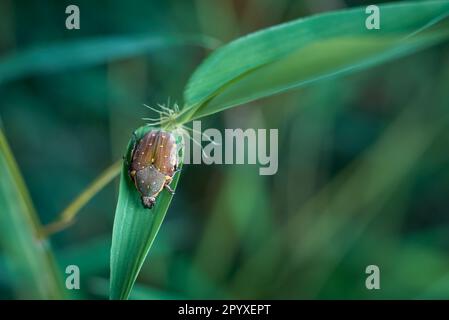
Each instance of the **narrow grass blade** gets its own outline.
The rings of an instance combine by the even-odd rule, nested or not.
[[[201,64],[189,81],[184,92],[186,106],[183,122],[218,112],[227,108],[281,92],[322,79],[347,73],[387,61],[416,51],[448,38],[449,32],[447,17],[449,13],[449,1],[426,1],[379,5],[381,26],[379,30],[368,30],[365,26],[365,21],[368,16],[365,12],[365,7],[322,14],[294,21],[263,30],[238,39],[217,50]]]
[[[109,183],[118,176],[121,170],[121,162],[119,159],[109,167],[101,174],[75,199],[61,212],[56,220],[48,225],[44,226],[43,236],[47,237],[68,227],[74,220],[76,216],[85,205],[100,191]]]
[[[18,298],[35,299],[60,299],[64,297],[62,283],[51,250],[47,241],[37,239],[42,229],[24,182],[4,135],[0,129],[0,246],[6,259],[10,277],[16,294]]]
[[[86,39],[34,48],[18,53],[13,53],[7,56],[0,57],[0,84],[26,76],[42,73],[51,73],[64,71],[73,68],[78,68],[107,63],[114,60],[123,59],[142,54],[158,49],[176,46],[187,45],[198,45],[210,48],[216,47],[217,43],[214,39],[203,36],[188,35],[180,36],[154,36],[140,35],[138,36],[120,36]]]
[[[152,245],[166,214],[173,196],[164,190],[158,197],[156,205],[150,210],[143,207],[141,201],[140,196],[134,184],[128,176],[128,169],[125,161],[122,168],[118,202],[116,209],[112,238],[111,257],[110,265],[111,269],[110,296],[111,299],[127,299],[135,282],[136,278]],[[138,139],[139,139],[152,128],[147,126],[139,128],[135,133]],[[180,171],[174,176],[171,186],[175,190],[180,175]],[[125,158],[129,159],[131,155],[132,143],[130,141]],[[177,142],[183,144],[183,137],[181,134],[177,136]],[[182,150],[179,158],[183,160]]]
[[[186,297],[182,295],[175,292],[169,292],[155,288],[147,286],[135,284],[132,292],[129,296],[129,300],[179,300],[186,299]],[[109,282],[105,279],[101,278],[95,278],[89,282],[89,286],[91,292],[99,296],[100,298],[107,297],[108,293],[109,286]]]

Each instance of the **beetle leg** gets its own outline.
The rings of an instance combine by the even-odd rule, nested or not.
[[[181,171],[181,169],[182,168],[178,167],[178,165],[175,165],[174,168],[174,174]]]
[[[136,171],[134,170],[128,169],[128,174],[131,180],[135,182]]]
[[[164,188],[168,191],[173,195],[175,194],[174,190],[167,184],[166,185],[165,183]]]
[[[131,157],[134,153],[134,151],[136,147],[138,139],[137,135],[136,135],[135,131],[133,131],[132,136],[133,145],[131,151]]]
[[[133,144],[131,150],[131,159],[132,159],[137,143],[137,136],[135,132],[133,130],[132,135],[132,140]],[[125,162],[126,166],[128,169],[128,176],[129,176],[132,181],[133,179],[133,175],[131,174],[130,163],[126,156],[127,155],[123,155],[123,159]]]
[[[135,132],[133,130],[132,135],[132,141],[131,156],[132,157],[137,144],[137,136]],[[127,166],[129,166],[129,162],[127,158],[126,154],[122,156],[123,160],[125,161]]]

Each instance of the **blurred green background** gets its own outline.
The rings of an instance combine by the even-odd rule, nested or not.
[[[259,176],[258,166],[230,165],[186,165],[173,203],[130,297],[138,299],[196,298],[377,299],[400,298],[449,298],[449,109],[449,44],[445,43],[416,54],[353,75],[321,82],[299,90],[265,99],[203,119],[203,127],[226,128],[279,128],[279,172],[273,176]],[[86,67],[62,69],[58,72],[39,72],[0,84],[0,109],[1,125],[21,170],[41,220],[49,224],[92,181],[107,167],[122,156],[132,131],[143,124],[142,117],[150,115],[142,103],[154,105],[168,99],[182,103],[182,90],[191,73],[211,50],[192,45],[157,49],[135,56]],[[265,27],[320,12],[373,3],[368,1],[320,0],[265,0],[75,1],[0,0],[0,60],[29,49],[87,38],[114,36],[154,35],[162,38],[171,35],[201,34],[213,37],[225,43],[237,37]],[[110,242],[118,183],[117,178],[83,208],[74,224],[50,238],[63,280],[66,265],[79,265],[81,273],[81,290],[67,292],[69,298],[102,299],[108,296]],[[0,250],[0,299],[26,298],[9,273],[7,252]],[[65,9],[68,4],[77,4],[81,12],[81,30],[67,30]],[[379,265],[381,273],[381,290],[367,290],[365,268],[371,264]],[[0,225],[1,233],[10,226]]]

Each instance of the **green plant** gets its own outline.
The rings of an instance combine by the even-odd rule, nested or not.
[[[1,247],[14,258],[14,263],[10,267],[17,283],[18,297],[32,299],[60,299],[64,297],[64,292],[59,274],[47,240],[39,240],[43,228],[39,221],[22,177],[2,130],[0,129],[0,224],[1,228],[0,237]]]
[[[381,7],[383,24],[382,29],[373,33],[363,27],[366,16],[362,8],[320,15],[270,28],[234,41],[212,53],[195,72],[189,81],[184,92],[185,105],[178,117],[176,126],[245,103],[332,76],[336,76],[376,64],[407,54],[436,43],[448,37],[447,24],[443,19],[449,15],[449,4],[443,1],[417,4],[385,5]],[[172,196],[164,194],[160,204],[150,215],[141,205],[134,187],[126,177],[127,167],[122,168],[120,196],[117,207],[111,254],[111,298],[127,298],[145,257],[152,244],[168,208]],[[143,126],[139,131],[145,130]]]
[[[314,16],[273,27],[236,40],[215,51],[197,68],[188,82],[184,91],[184,106],[174,122],[173,127],[252,101],[325,79],[351,73],[417,51],[449,38],[448,24],[449,6],[448,1],[428,1],[415,3],[388,4],[380,6],[382,15],[382,26],[380,30],[368,30],[363,27],[366,16],[364,8],[339,11]],[[81,207],[99,190],[121,172],[120,189],[115,218],[111,254],[111,272],[110,297],[114,299],[127,299],[143,263],[167,212],[172,196],[165,193],[161,194],[158,205],[150,212],[142,207],[136,190],[128,178],[126,165],[116,163],[86,190],[62,215],[60,221],[46,229],[50,233],[70,222]],[[0,82],[16,78],[30,72],[58,69],[66,62],[32,65],[21,63],[21,59],[28,60],[25,55],[11,63],[0,64]],[[105,51],[97,56],[92,55],[92,63],[102,61],[111,46],[107,45]],[[135,130],[139,138],[150,128],[145,126]],[[148,44],[133,47],[139,52],[148,50]],[[50,54],[58,49],[53,48],[44,54]],[[177,184],[180,174],[175,179],[173,186]],[[131,144],[125,154],[129,157]],[[80,61],[78,65],[86,65],[86,61]],[[262,258],[267,251],[261,251]],[[260,256],[254,261],[260,261]],[[246,276],[244,269],[242,277]]]

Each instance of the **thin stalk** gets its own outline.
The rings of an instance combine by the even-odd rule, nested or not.
[[[122,159],[114,163],[104,171],[74,200],[59,214],[57,219],[53,222],[44,226],[44,231],[42,235],[43,237],[47,237],[64,229],[73,223],[76,216],[81,209],[100,191],[116,177],[120,174],[122,162]]]
[[[41,224],[25,183],[21,174],[18,166],[4,134],[0,129],[0,151],[5,158],[14,181],[21,196],[26,206],[26,208],[29,214],[28,216],[30,223],[36,234],[39,234],[42,230],[42,226]]]

